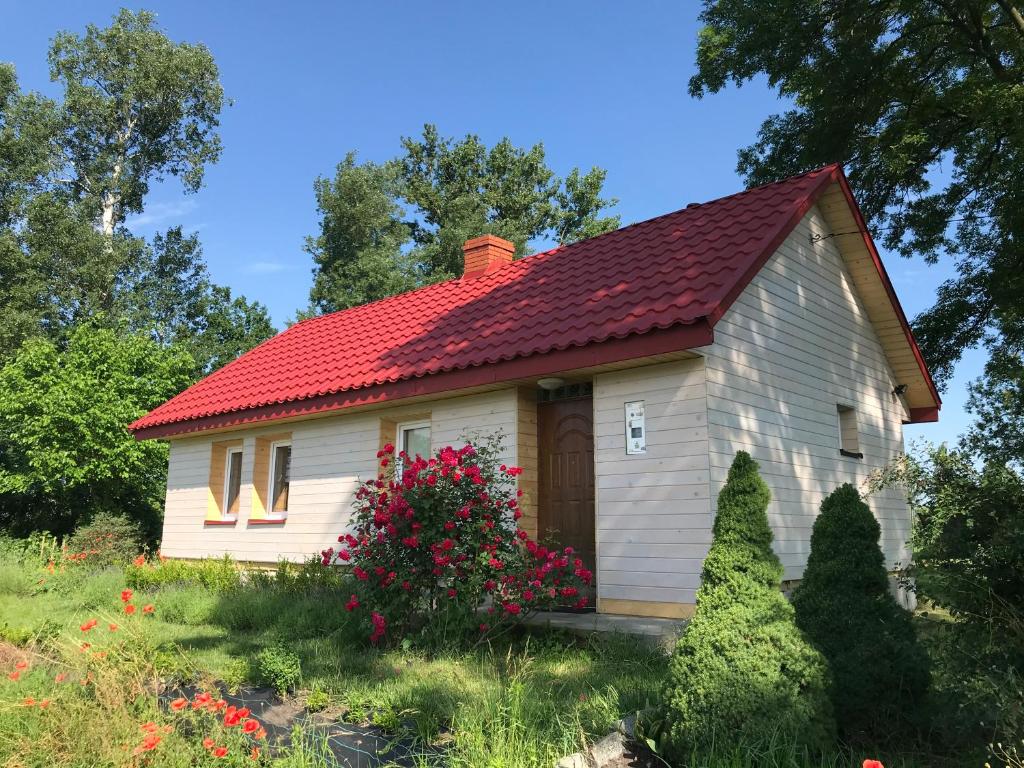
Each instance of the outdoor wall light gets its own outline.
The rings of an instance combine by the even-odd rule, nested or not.
[[[899,384],[893,389],[893,394],[897,396],[901,396],[905,394],[909,386],[905,384]]]
[[[538,378],[537,385],[541,388],[548,391],[556,390],[565,385],[565,380],[558,377],[547,377],[539,379]]]

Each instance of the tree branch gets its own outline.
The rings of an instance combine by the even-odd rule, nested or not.
[[[1013,23],[1020,35],[1024,38],[1024,16],[1019,9],[1014,6],[1009,0],[996,0],[998,5],[1001,7]]]

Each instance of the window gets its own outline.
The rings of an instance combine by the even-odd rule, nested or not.
[[[430,422],[411,423],[399,424],[396,431],[397,437],[397,453],[405,452],[411,460],[417,455],[427,458],[430,454],[431,448]],[[396,462],[396,476],[401,477],[403,470],[401,457]]]
[[[852,458],[864,458],[859,446],[857,419],[856,410],[849,406],[837,405],[840,441],[840,454]]]
[[[238,515],[243,452],[241,448],[228,448],[226,456],[222,516],[226,519],[234,519]]]
[[[271,444],[270,449],[270,470],[268,486],[270,490],[269,516],[281,518],[287,515],[290,480],[291,443],[287,441],[279,441]]]

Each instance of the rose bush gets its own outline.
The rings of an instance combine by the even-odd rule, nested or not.
[[[443,640],[472,633],[483,640],[520,621],[535,610],[564,605],[585,607],[592,574],[570,547],[558,548],[537,543],[518,523],[522,515],[515,479],[522,470],[498,463],[499,443],[494,441],[443,448],[430,457],[397,455],[390,444],[378,453],[380,472],[375,479],[363,483],[357,492],[351,531],[339,536],[339,547],[323,551],[323,564],[348,564],[354,577],[355,589],[344,608],[365,613],[372,643],[409,636],[410,632]]]

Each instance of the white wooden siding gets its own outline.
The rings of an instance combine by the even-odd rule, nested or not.
[[[703,359],[693,359],[599,375],[593,378],[597,520],[598,598],[656,602],[693,603],[702,563],[709,544],[711,526],[706,395]],[[625,401],[645,401],[646,454],[632,455],[625,454]]]
[[[448,444],[461,445],[467,435],[504,433],[504,462],[513,463],[515,454],[516,396],[514,388],[397,408],[250,429],[231,434],[243,438],[243,467],[240,518],[234,526],[205,526],[212,441],[226,436],[185,438],[171,441],[162,551],[166,556],[191,558],[229,554],[240,560],[272,563],[283,558],[299,562],[337,544],[337,536],[346,528],[359,481],[376,476],[381,419],[401,421],[405,415],[430,414],[432,443],[435,449]],[[283,525],[249,525],[255,441],[258,435],[292,433],[291,478],[288,519]]]
[[[800,578],[808,556],[811,528],[823,497],[846,481],[860,488],[871,471],[881,467],[903,450],[902,419],[907,415],[900,400],[891,394],[897,383],[833,239],[810,243],[810,234],[831,231],[817,207],[812,209],[715,327],[715,343],[699,351],[706,355],[708,416],[712,508],[736,451],[747,450],[759,464],[773,497],[769,513],[775,536],[775,548],[786,568],[786,578]],[[909,511],[902,493],[892,490],[870,497],[869,504],[881,523],[883,550],[890,565],[908,558]],[[861,460],[841,456],[837,404],[856,408]]]

